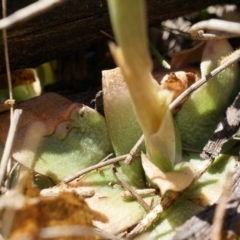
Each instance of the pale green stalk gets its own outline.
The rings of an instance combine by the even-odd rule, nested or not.
[[[116,63],[120,66],[132,98],[138,120],[145,137],[148,155],[151,160],[157,166],[164,171],[172,171],[175,155],[175,135],[172,121],[168,107],[171,100],[171,93],[162,91],[161,93],[158,85],[153,79],[151,75],[152,65],[148,49],[148,44],[146,26],[145,5],[145,1],[137,0],[108,0],[108,3],[110,11],[110,16],[115,36],[119,47],[112,43],[110,44],[110,48]],[[163,135],[168,135],[171,140],[171,144],[167,144],[169,143],[168,139],[162,139],[160,135],[164,131],[169,131]],[[165,121],[171,129],[162,129]]]

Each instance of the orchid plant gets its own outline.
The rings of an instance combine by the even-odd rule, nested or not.
[[[159,85],[151,75],[152,65],[148,49],[148,44],[146,27],[145,6],[145,2],[136,0],[130,2],[126,0],[109,0],[108,3],[110,11],[110,16],[118,47],[114,43],[110,43],[110,49],[115,61],[120,68],[131,96],[137,118],[145,138],[146,154],[142,153],[142,163],[146,174],[153,183],[157,184],[163,195],[168,189],[179,191],[187,187],[193,179],[193,169],[189,163],[181,163],[180,167],[178,166],[176,171],[174,171],[174,164],[176,156],[176,146],[179,139],[176,135],[173,118],[169,109],[169,105],[172,99],[173,95],[170,91],[161,89]],[[129,24],[125,25],[125,20]],[[124,14],[124,21],[122,17]]]

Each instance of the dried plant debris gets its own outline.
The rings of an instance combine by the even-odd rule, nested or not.
[[[45,239],[40,236],[40,232],[43,228],[60,226],[64,227],[69,226],[79,226],[77,227],[86,226],[92,226],[92,216],[91,211],[85,202],[77,197],[74,193],[63,193],[56,197],[46,198],[34,197],[36,198],[29,198],[25,197],[19,193],[14,198],[14,201],[18,200],[18,198],[22,199],[22,205],[18,204],[18,206],[11,206],[9,205],[4,208],[1,205],[1,218],[2,220],[8,208],[12,208],[14,211],[14,216],[13,223],[10,234],[7,238],[11,240],[24,239],[29,239],[36,240]],[[71,227],[68,232],[68,237],[59,236],[51,239],[73,239],[79,239],[79,237],[73,237],[71,233]],[[81,239],[88,240],[97,239],[93,236],[86,236],[82,235]],[[10,194],[5,196],[4,195],[5,201],[9,201],[8,197],[14,197]],[[1,227],[4,228],[4,225]]]

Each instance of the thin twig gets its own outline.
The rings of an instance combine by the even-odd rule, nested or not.
[[[37,1],[32,4],[28,5],[28,6],[17,11],[5,18],[1,20],[0,21],[0,29],[6,29],[16,24],[17,23],[28,20],[39,15],[49,9],[64,2],[66,0],[40,0],[42,1]]]
[[[112,163],[111,168],[113,172],[116,177],[127,190],[131,193],[144,208],[148,211],[152,210],[151,209],[151,208],[143,199],[128,183],[124,180],[118,172],[114,165]]]
[[[1,232],[4,240],[9,239],[9,236],[12,228],[12,224],[14,220],[15,214],[15,209],[13,208],[14,209],[8,208],[6,208],[4,212],[3,210],[1,222],[2,228]]]
[[[53,197],[58,196],[63,192],[67,192],[74,193],[80,198],[88,198],[92,197],[95,193],[95,191],[91,189],[84,189],[80,187],[81,188],[75,187],[77,186],[71,187],[67,186],[63,184],[59,185],[58,185],[51,188],[46,188],[41,190],[40,195],[44,197]]]
[[[152,188],[149,188],[145,189],[137,189],[134,191],[142,197],[147,196],[154,194],[156,194],[156,189]],[[126,191],[122,193],[121,196],[124,200],[134,200],[135,198],[130,191]]]
[[[114,163],[125,160],[128,155],[127,153],[126,155],[124,155],[110,159],[105,161],[101,161],[101,162],[97,164],[84,169],[81,171],[69,177],[68,177],[63,180],[64,183],[68,183],[81,176],[87,173],[97,169]]]
[[[227,208],[226,207],[228,202],[230,198],[231,191],[232,185],[232,174],[230,173],[228,173],[226,177],[225,185],[223,189],[223,191],[218,204],[215,210],[215,213],[213,219],[212,229],[212,233],[211,240],[221,240],[223,232],[222,232],[224,220],[225,213]]]
[[[144,136],[143,134],[131,150],[129,154],[127,156],[124,162],[126,163],[124,164],[130,164],[132,160],[138,153],[139,148],[143,145],[144,141]]]
[[[8,85],[9,95],[9,99],[13,104],[10,105],[10,121],[12,121],[13,115],[13,107],[14,101],[13,96],[12,83],[11,78],[10,65],[9,60],[8,47],[7,34],[7,30],[5,29],[3,29],[2,34],[3,38],[4,50],[5,59],[6,69]],[[2,0],[2,14],[3,18],[6,18],[6,11],[7,13],[6,4],[6,0]]]
[[[12,182],[11,179],[11,177],[14,172],[20,164],[19,162],[16,162],[12,167],[8,173],[7,174],[6,179],[7,177],[6,182],[6,186],[9,190],[11,186],[11,184],[14,185],[13,183],[15,179],[14,177]]]
[[[9,159],[15,135],[17,127],[22,111],[21,109],[15,109],[13,115],[13,121],[11,122],[7,138],[5,147],[3,153],[0,166],[0,186],[2,186],[2,184],[6,171],[7,164]]]
[[[115,41],[115,38],[111,35],[105,31],[104,30],[100,30],[100,34],[101,33],[105,36],[114,41]]]

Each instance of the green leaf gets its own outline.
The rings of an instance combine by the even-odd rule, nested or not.
[[[188,149],[201,150],[207,142],[214,131],[218,123],[223,117],[227,108],[234,99],[238,91],[240,84],[238,77],[238,65],[234,63],[234,65],[226,69],[198,89],[190,96],[176,116],[176,120],[182,140],[183,147]],[[211,71],[217,67],[221,58],[229,54],[232,50],[232,48],[227,40],[218,40],[214,41],[207,41],[202,57],[201,70],[202,76],[206,76]]]

